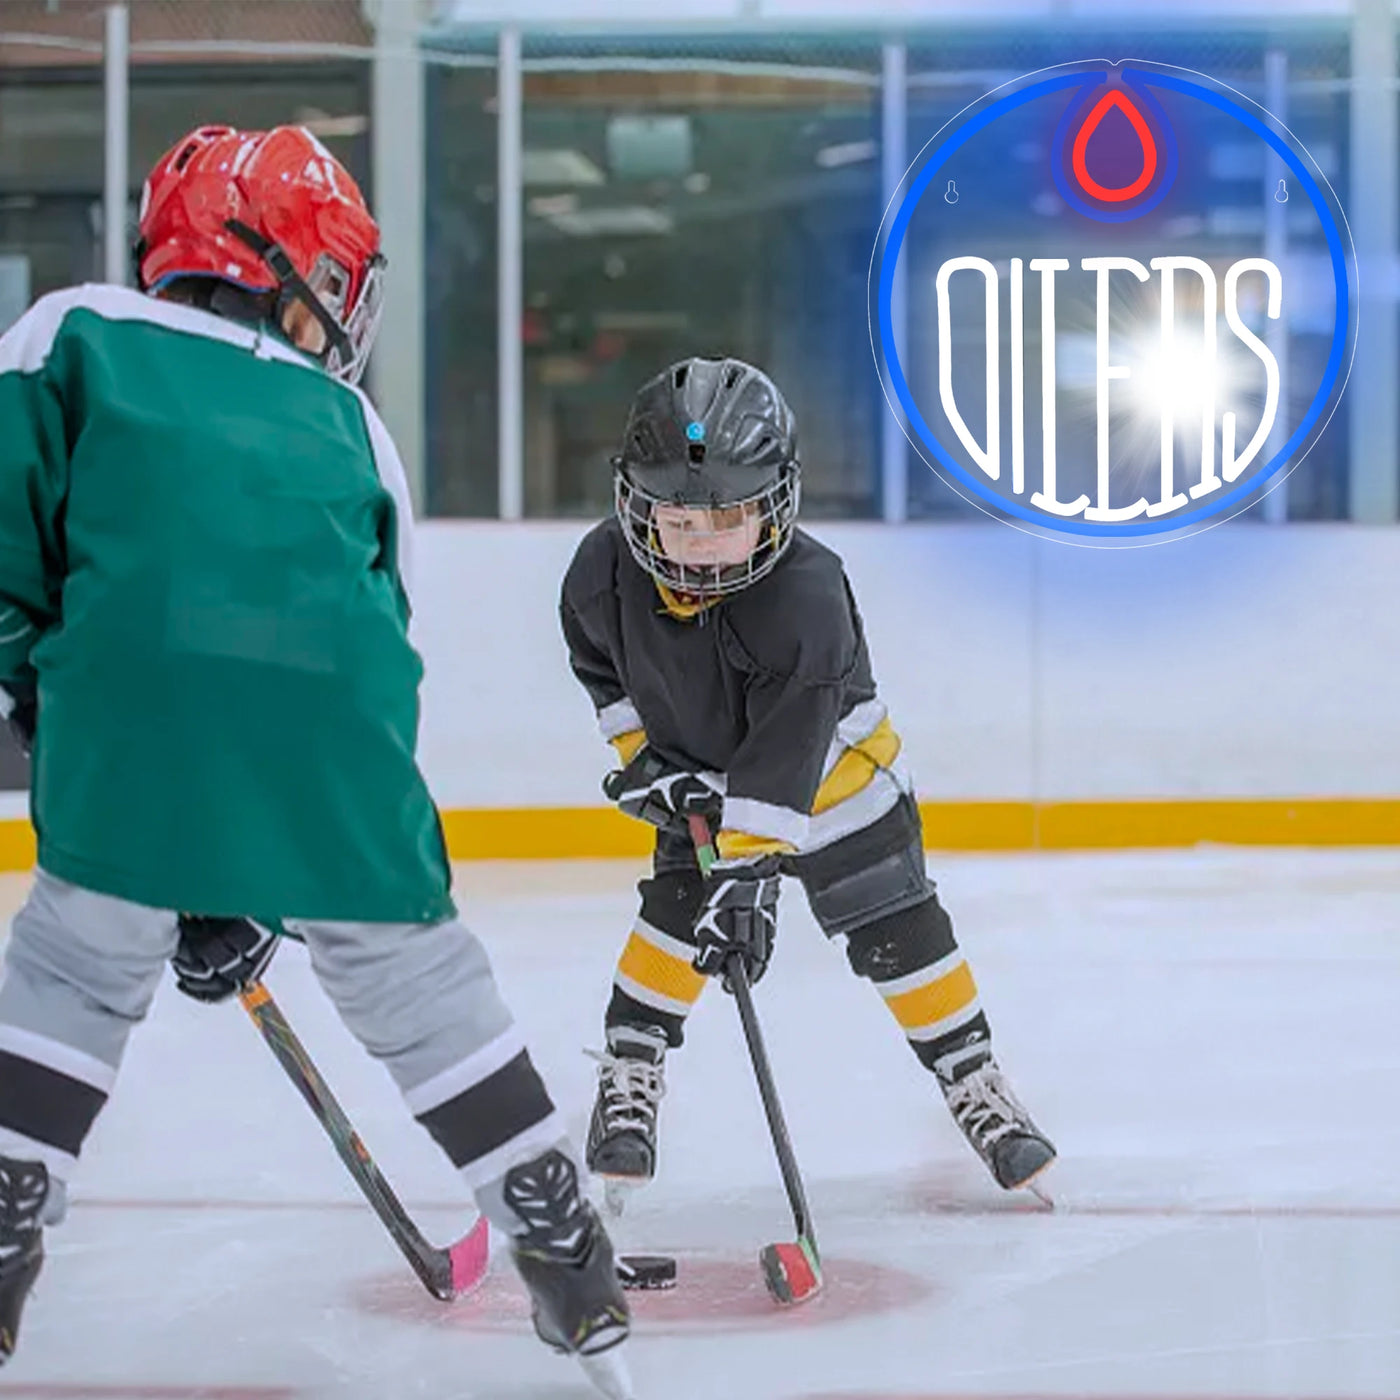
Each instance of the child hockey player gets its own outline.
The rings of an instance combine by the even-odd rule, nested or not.
[[[572,665],[623,765],[604,784],[623,811],[658,827],[652,877],[640,883],[641,909],[619,960],[605,1019],[606,1044],[586,1150],[588,1168],[603,1177],[638,1183],[654,1175],[665,1053],[682,1045],[684,1023],[705,982],[737,949],[757,982],[772,952],[781,873],[800,878],[824,933],[843,939],[851,968],[879,991],[918,1058],[934,1074],[958,1126],[1003,1188],[1024,1187],[1055,1158],[1054,1148],[1012,1093],[995,1059],[975,984],[925,868],[920,817],[900,755],[901,743],[877,695],[858,612],[839,558],[796,527],[800,482],[794,417],[769,377],[741,361],[697,359],[677,363],[642,388],[633,403],[615,469],[615,514],[583,538],[562,586],[561,616]],[[685,819],[695,808],[709,813],[719,859],[702,878]]]
[[[203,127],[184,138],[156,165],[143,190],[136,261],[140,291],[90,284],[43,297],[0,341],[0,681],[15,701],[10,720],[33,745],[32,806],[40,867],[6,949],[0,996],[0,1360],[13,1353],[22,1307],[42,1263],[42,1226],[58,1222],[82,1144],[112,1089],[131,1025],[142,1019],[172,953],[183,988],[210,998],[261,972],[273,945],[249,920],[278,921],[305,939],[316,974],[351,1031],[394,1077],[413,1113],[460,1171],[487,1217],[510,1238],[542,1339],[609,1375],[630,1324],[607,1237],[585,1199],[558,1115],[498,992],[483,947],[455,917],[440,823],[415,759],[421,662],[408,640],[410,505],[396,449],[356,382],[370,352],[381,304],[379,231],[349,173],[305,130]],[[181,940],[175,910],[218,919],[190,922]]]

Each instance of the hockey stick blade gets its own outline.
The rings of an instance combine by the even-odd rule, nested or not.
[[[481,1216],[469,1232],[445,1251],[448,1260],[453,1298],[461,1297],[475,1290],[484,1280],[488,1268],[490,1238],[487,1217]]]
[[[765,1246],[760,1252],[760,1265],[770,1294],[780,1305],[791,1306],[810,1300],[822,1290],[823,1280],[819,1258],[814,1245],[803,1236],[795,1243],[778,1243]]]

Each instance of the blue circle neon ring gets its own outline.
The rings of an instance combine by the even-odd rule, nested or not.
[[[914,210],[943,166],[967,141],[1002,116],[1038,98],[1093,81],[1102,81],[1111,65],[1103,63],[1096,74],[1083,64],[1018,90],[986,106],[937,146],[912,182],[896,210],[878,265],[878,346],[889,381],[920,448],[929,450],[951,477],[998,511],[1051,531],[1083,536],[1117,538],[1175,533],[1218,516],[1224,519],[1230,506],[1255,492],[1288,462],[1333,403],[1333,391],[1345,383],[1354,307],[1349,277],[1349,238],[1301,154],[1246,107],[1215,90],[1145,65],[1130,69],[1134,82],[1175,91],[1221,110],[1266,142],[1298,180],[1318,216],[1325,237],[1335,288],[1336,312],[1332,339],[1320,386],[1295,430],[1275,455],[1260,469],[1223,495],[1198,508],[1162,519],[1120,524],[1067,519],[1034,510],[987,489],[952,457],[924,418],[911,393],[895,344],[891,302],[896,268]]]

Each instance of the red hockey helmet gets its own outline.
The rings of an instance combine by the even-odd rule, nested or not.
[[[216,278],[253,293],[275,293],[278,324],[289,301],[301,301],[326,331],[326,348],[322,358],[328,370],[353,384],[360,378],[372,347],[382,307],[383,258],[379,251],[379,230],[352,176],[305,128],[284,126],[262,133],[209,125],[190,132],[157,162],[143,186],[136,259],[140,288],[153,292],[181,277]]]

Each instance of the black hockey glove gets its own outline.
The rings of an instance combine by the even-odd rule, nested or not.
[[[669,828],[685,834],[687,813],[699,812],[716,822],[722,806],[722,796],[694,773],[676,766],[656,753],[649,745],[644,745],[626,766],[608,774],[603,781],[603,792],[627,815],[640,819],[660,828]]]
[[[0,686],[0,709],[8,703],[8,709],[4,710],[5,721],[17,745],[26,757],[31,756],[37,721],[37,689],[32,679],[14,679]]]
[[[179,989],[196,1000],[208,1003],[219,1002],[237,993],[243,986],[262,977],[276,950],[277,942],[274,932],[248,919],[181,915],[179,919],[179,943],[171,959]]]
[[[780,882],[778,857],[766,855],[756,860],[714,863],[704,881],[704,901],[694,927],[698,949],[692,964],[698,972],[711,976],[724,974],[731,956],[737,953],[742,958],[750,985],[757,984],[766,970],[773,950]],[[724,980],[725,990],[734,990],[727,974]]]

